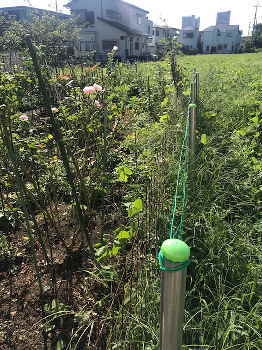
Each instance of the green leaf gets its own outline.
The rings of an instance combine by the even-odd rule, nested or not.
[[[116,238],[120,240],[121,239],[127,239],[131,238],[131,232],[129,231],[120,231],[116,237]]]
[[[251,121],[256,124],[259,124],[259,117],[257,116],[252,118],[251,117]]]
[[[217,115],[217,113],[215,112],[207,112],[204,114],[207,118],[216,117]]]
[[[183,90],[183,95],[186,96],[190,96],[191,95],[191,91],[192,90],[188,89],[184,91]]]
[[[128,216],[131,217],[132,217],[137,214],[143,210],[143,203],[142,199],[138,199],[136,200],[132,203],[131,204],[128,210]]]
[[[237,131],[237,134],[241,136],[245,136],[247,132],[246,129],[241,129]]]
[[[114,256],[118,255],[121,249],[119,246],[113,246],[113,247],[109,252],[110,256]]]
[[[124,165],[119,167],[116,170],[116,171],[118,175],[118,176],[117,180],[121,182],[127,182],[130,175],[134,174],[133,173],[131,169]]]
[[[168,97],[165,97],[163,101],[161,102],[161,106],[162,108],[166,107],[169,103],[169,101]]]
[[[163,122],[161,123],[168,121],[170,119],[170,115],[169,114],[165,114],[161,116],[160,117],[160,122]]]
[[[201,143],[205,145],[207,142],[207,135],[206,134],[202,134],[201,137]]]
[[[103,247],[98,248],[95,253],[96,257],[101,257],[102,255],[106,253],[108,247],[106,246],[101,246]]]

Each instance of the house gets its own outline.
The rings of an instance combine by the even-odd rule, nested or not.
[[[200,18],[193,15],[194,16],[186,16],[182,17],[182,27],[179,40],[182,45],[183,49],[186,51],[194,51],[198,50],[200,37],[199,34]]]
[[[153,25],[152,30],[152,38],[151,53],[156,54],[163,50],[168,44],[169,41],[172,40],[179,35],[179,29],[173,27],[169,27],[168,25],[161,26],[155,25]]]
[[[86,55],[91,50],[95,51],[99,55],[104,56],[111,51],[114,46],[118,46],[118,56],[122,59],[145,56],[149,53],[148,43],[148,39],[152,33],[152,23],[148,18],[148,11],[122,0],[72,0],[66,5],[71,11],[72,15],[78,17],[78,22],[81,28],[77,54],[80,56]]]
[[[217,21],[215,26],[211,26],[203,30],[201,39],[202,45],[202,49],[203,53],[237,53],[240,51],[241,41],[241,36],[242,34],[239,28],[239,25],[230,25],[230,11],[217,14]]]

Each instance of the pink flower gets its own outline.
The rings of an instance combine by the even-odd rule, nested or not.
[[[104,90],[103,89],[102,86],[101,86],[97,84],[93,84],[93,86],[95,90],[100,92]]]
[[[22,121],[28,121],[29,119],[30,118],[26,115],[22,115],[18,118]]]
[[[85,94],[91,94],[96,92],[96,88],[93,86],[88,86],[84,88],[83,91]]]
[[[102,104],[98,101],[96,99],[94,103],[96,107],[101,108],[102,108]]]

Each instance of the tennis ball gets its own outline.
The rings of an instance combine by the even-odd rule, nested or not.
[[[163,242],[163,243],[161,247],[161,252],[166,259],[172,262],[185,262],[189,259],[190,255],[190,247],[184,242],[178,239],[168,239]]]

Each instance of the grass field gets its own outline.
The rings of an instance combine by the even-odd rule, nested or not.
[[[188,271],[184,334],[184,349],[241,350],[261,350],[261,173],[262,54],[243,54],[239,55],[203,55],[179,57],[180,74],[179,87],[174,87],[168,61],[127,66],[110,64],[106,67],[70,67],[65,70],[45,71],[52,94],[49,102],[43,99],[34,71],[9,74],[1,73],[1,99],[0,184],[1,188],[0,225],[0,267],[2,302],[1,306],[0,349],[112,349],[149,350],[158,349],[160,292],[159,271],[156,255],[159,246],[166,237],[176,177],[179,153],[189,99],[191,75],[194,68],[200,73],[200,110],[197,126],[197,152],[190,168],[189,195],[185,225],[185,239],[192,248],[192,262]],[[97,84],[90,94],[83,94],[83,87]]]

